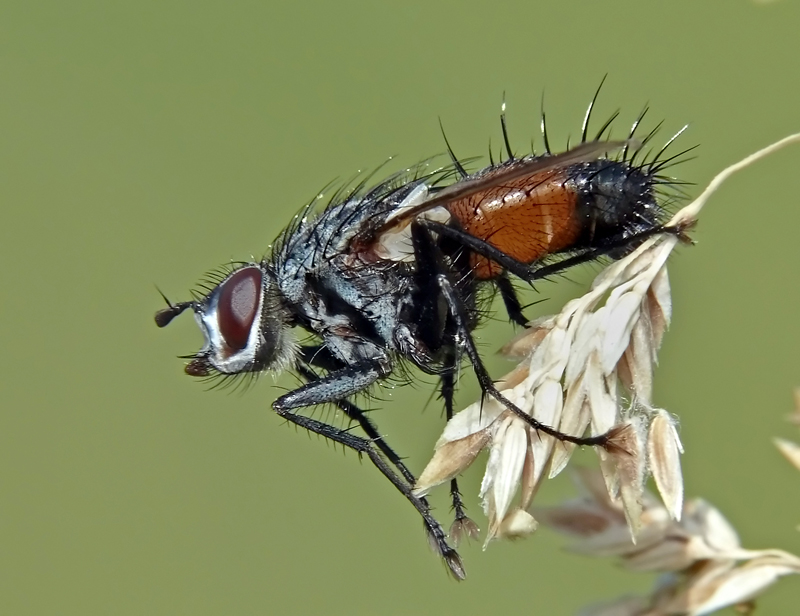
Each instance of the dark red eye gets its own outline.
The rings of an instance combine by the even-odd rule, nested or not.
[[[234,350],[240,350],[246,347],[259,304],[262,282],[262,275],[259,269],[255,267],[248,267],[233,274],[223,285],[218,302],[218,323],[221,334],[228,346]]]

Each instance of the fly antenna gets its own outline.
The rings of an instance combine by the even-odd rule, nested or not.
[[[163,292],[157,286],[156,289],[166,303],[168,307],[157,311],[154,318],[157,326],[160,328],[167,326],[174,318],[182,313],[188,308],[193,306],[196,302],[192,301],[180,302],[173,305]]]

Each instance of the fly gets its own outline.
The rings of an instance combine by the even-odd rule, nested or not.
[[[352,397],[394,374],[399,364],[406,363],[438,377],[447,419],[452,418],[456,373],[464,358],[470,363],[485,396],[491,396],[535,429],[576,445],[610,447],[609,433],[589,436],[565,434],[527,415],[497,390],[476,348],[473,332],[483,319],[482,301],[497,290],[512,321],[524,326],[527,322],[510,276],[531,283],[576,265],[603,257],[618,258],[654,234],[683,232],[666,226],[660,191],[676,183],[661,172],[675,157],[661,159],[666,146],[648,163],[635,161],[655,130],[638,142],[633,138],[643,112],[625,141],[602,140],[610,120],[592,141],[587,138],[587,125],[594,99],[585,120],[580,145],[559,154],[547,153],[516,158],[509,148],[504,115],[501,119],[508,158],[469,175],[450,149],[452,168],[427,174],[421,168],[393,175],[369,188],[363,183],[347,194],[337,194],[317,217],[308,217],[309,205],[282,234],[264,260],[234,265],[197,299],[170,305],[155,314],[159,328],[190,308],[206,342],[189,360],[184,371],[198,377],[294,369],[306,383],[276,399],[271,406],[283,419],[365,455],[421,514],[429,539],[457,579],[466,577],[462,561],[425,499],[413,495],[415,477]],[[300,409],[332,403],[363,430],[365,437],[301,414]],[[451,481],[451,495],[457,524],[469,524],[455,479]],[[292,333],[297,327],[313,336],[312,344],[300,344]]]

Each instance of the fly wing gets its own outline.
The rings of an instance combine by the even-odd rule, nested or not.
[[[492,187],[506,183],[527,175],[549,171],[580,162],[590,162],[598,159],[611,152],[621,149],[627,145],[634,146],[638,143],[633,140],[623,141],[595,141],[581,144],[565,152],[550,156],[535,157],[509,166],[505,169],[489,175],[478,175],[455,183],[441,190],[431,197],[397,211],[388,217],[383,224],[372,232],[372,239],[377,238],[384,234],[404,227],[420,214],[458,199],[466,198]]]

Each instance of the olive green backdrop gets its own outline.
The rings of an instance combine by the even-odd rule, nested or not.
[[[182,300],[205,271],[231,259],[259,257],[297,209],[330,181],[376,166],[393,154],[403,166],[444,150],[438,117],[460,156],[485,155],[489,141],[500,144],[498,112],[505,91],[513,143],[522,153],[537,133],[539,99],[545,90],[551,139],[560,145],[578,133],[583,111],[604,73],[610,75],[598,105],[598,122],[620,107],[619,137],[647,101],[652,106],[649,126],[666,118],[660,142],[689,121],[682,145],[702,144],[697,157],[673,172],[702,186],[723,166],[800,127],[800,4],[787,0],[766,4],[736,0],[659,2],[297,2],[75,2],[4,2],[0,8],[0,168],[2,275],[0,478],[0,611],[5,614],[570,614],[587,603],[649,588],[652,578],[620,571],[613,563],[567,555],[562,540],[545,529],[525,542],[463,548],[469,579],[456,584],[429,551],[416,513],[370,465],[287,426],[270,409],[270,402],[294,379],[266,377],[245,394],[211,391],[184,375],[178,356],[198,349],[201,336],[188,315],[160,332],[151,317],[162,304],[154,285]],[[800,437],[784,420],[799,378],[800,148],[795,145],[735,177],[710,203],[695,234],[698,246],[680,249],[671,262],[675,314],[657,375],[657,402],[682,417],[687,493],[707,497],[731,519],[750,548],[782,547],[800,553],[800,476],[772,449],[771,436]],[[418,473],[442,427],[438,403],[427,404],[432,382],[388,392],[374,417]],[[557,282],[539,285],[541,303],[530,314],[550,313],[584,288],[596,268],[586,267]],[[800,602],[800,581],[788,578],[763,599],[764,614],[792,614]],[[487,356],[509,336],[513,328],[499,320],[479,332]],[[472,514],[483,523],[477,496],[480,474],[475,468],[463,481]],[[539,502],[553,502],[573,493],[566,476],[548,485]],[[458,400],[470,403],[478,389],[465,377]],[[448,519],[445,494],[437,494],[438,514]],[[509,366],[492,356],[492,372],[500,376]]]

